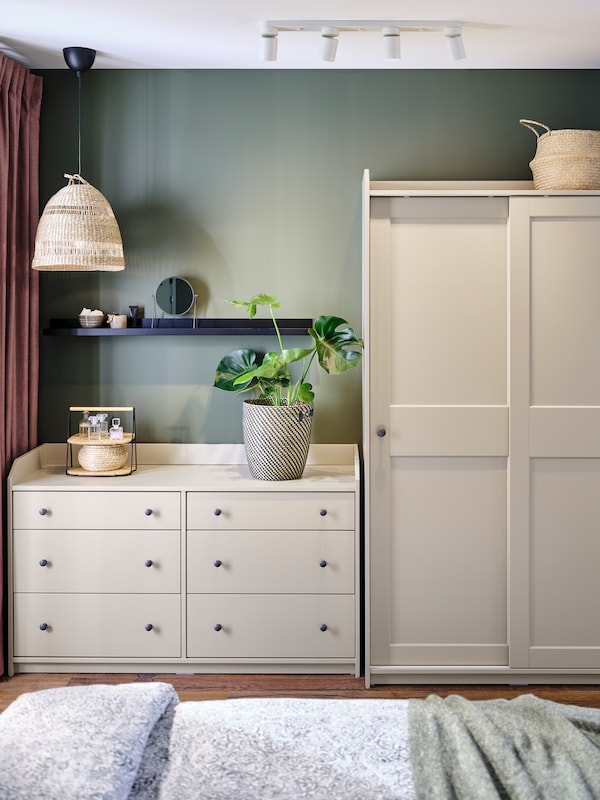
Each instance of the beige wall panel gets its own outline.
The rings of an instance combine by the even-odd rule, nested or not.
[[[596,459],[536,459],[532,467],[531,559],[531,642],[533,647],[600,647],[600,603],[598,589],[598,567],[600,563],[600,538],[599,531],[600,509],[600,462]],[[561,666],[549,663],[545,666]]]
[[[482,459],[413,458],[393,460],[392,468],[392,494],[395,498],[392,523],[392,537],[389,568],[391,575],[392,643],[422,644],[506,644],[506,464],[504,459]]]
[[[479,644],[475,645],[455,644],[410,644],[408,645],[391,645],[392,663],[404,666],[420,666],[424,665],[435,666],[506,666],[508,662],[508,644]]]
[[[400,405],[467,405],[471,404],[506,405],[507,388],[506,379],[506,223],[480,221],[438,222],[434,220],[427,224],[416,223],[396,224],[391,226],[393,257],[391,295],[393,302],[390,331],[394,368],[392,372],[391,402]]]
[[[589,218],[537,219],[532,220],[532,261],[531,270],[532,292],[531,324],[532,346],[532,405],[600,405],[600,274],[600,225],[597,218]]]
[[[530,457],[560,457],[564,458],[575,457],[583,458],[600,457],[600,408],[592,407],[538,407],[530,409]]]
[[[508,456],[508,407],[478,406],[390,406],[390,455],[395,456]]]
[[[600,670],[600,647],[532,647],[530,658],[530,667],[542,669],[581,670]]]

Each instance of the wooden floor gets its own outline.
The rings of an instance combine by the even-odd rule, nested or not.
[[[527,693],[558,702],[600,708],[600,686],[578,685],[538,685],[517,686],[495,685],[408,685],[364,687],[364,679],[345,675],[240,675],[224,674],[196,675],[142,673],[138,674],[84,673],[67,674],[20,674],[10,678],[0,678],[0,711],[4,710],[21,693],[57,687],[78,686],[98,683],[111,684],[157,681],[172,683],[181,701],[189,701],[268,696],[350,698],[422,698],[432,694],[441,695],[458,694],[470,699],[512,698]]]

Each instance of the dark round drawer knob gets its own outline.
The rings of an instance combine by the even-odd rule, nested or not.
[[[40,559],[39,564],[42,567],[46,567],[48,563],[49,562],[45,559]]]
[[[149,632],[153,630],[153,625],[149,623],[145,625],[145,629],[148,633]]]
[[[222,510],[220,508],[216,508],[213,513],[214,513],[215,516],[219,516],[222,514]]]
[[[387,432],[385,428],[381,426],[376,429],[376,435],[380,438],[381,438],[385,437]]]
[[[153,514],[153,510],[150,508],[146,508],[144,512],[144,513],[146,516],[150,516]]]
[[[39,624],[39,628],[42,632],[43,631],[47,630],[48,626],[46,622]]]
[[[321,509],[319,513],[321,517],[322,516],[323,517],[327,515],[327,510],[325,509]]]
[[[145,561],[145,566],[148,568],[152,567],[153,563],[153,561],[149,559]]]
[[[319,562],[319,566],[322,568],[326,567],[327,566],[327,562],[326,560],[322,560]]]
[[[222,630],[222,625],[218,623],[214,625],[214,629],[217,633],[218,632]]]
[[[220,559],[216,559],[213,563],[214,563],[214,567],[218,568],[222,565],[222,561]]]
[[[39,509],[39,515],[42,516],[43,516],[47,515],[48,511],[47,509],[42,507],[42,508]]]
[[[320,627],[320,631],[323,632],[327,631],[328,627],[326,624],[322,624]]]

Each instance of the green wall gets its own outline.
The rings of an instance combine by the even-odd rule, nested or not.
[[[283,71],[127,71],[93,70],[83,77],[83,176],[107,196],[121,225],[127,263],[125,272],[98,274],[40,273],[42,326],[52,317],[75,317],[84,305],[123,313],[134,303],[153,316],[152,298],[159,281],[173,274],[188,278],[198,294],[200,316],[231,317],[237,314],[224,300],[265,292],[280,296],[283,316],[314,317],[321,313],[343,315],[361,332],[361,180],[366,167],[374,180],[492,180],[531,179],[528,163],[535,151],[535,137],[517,122],[522,117],[540,120],[555,128],[600,128],[600,109],[596,103],[597,71],[448,71]],[[63,441],[68,405],[136,405],[139,441],[241,442],[241,398],[211,388],[215,366],[226,351],[241,346],[266,347],[264,337],[166,337],[99,339],[41,337],[40,441]],[[40,191],[43,202],[65,184],[63,173],[77,171],[77,90],[75,77],[66,70],[44,71]],[[317,396],[313,442],[360,441],[361,377],[359,369],[336,378],[313,372]],[[299,347],[303,338],[288,342]]]

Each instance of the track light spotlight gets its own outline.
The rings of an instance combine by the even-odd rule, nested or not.
[[[322,60],[334,63],[336,55],[338,43],[339,30],[334,27],[324,27],[321,29],[322,43]]]
[[[384,27],[382,31],[385,45],[385,56],[386,60],[400,60],[400,29],[396,27]]]
[[[462,30],[461,26],[444,27],[444,35],[450,56],[452,60],[460,60],[465,58],[466,56],[465,50],[462,38]]]
[[[264,25],[261,29],[261,50],[262,60],[269,61],[277,61],[278,37],[278,29],[275,27]]]

